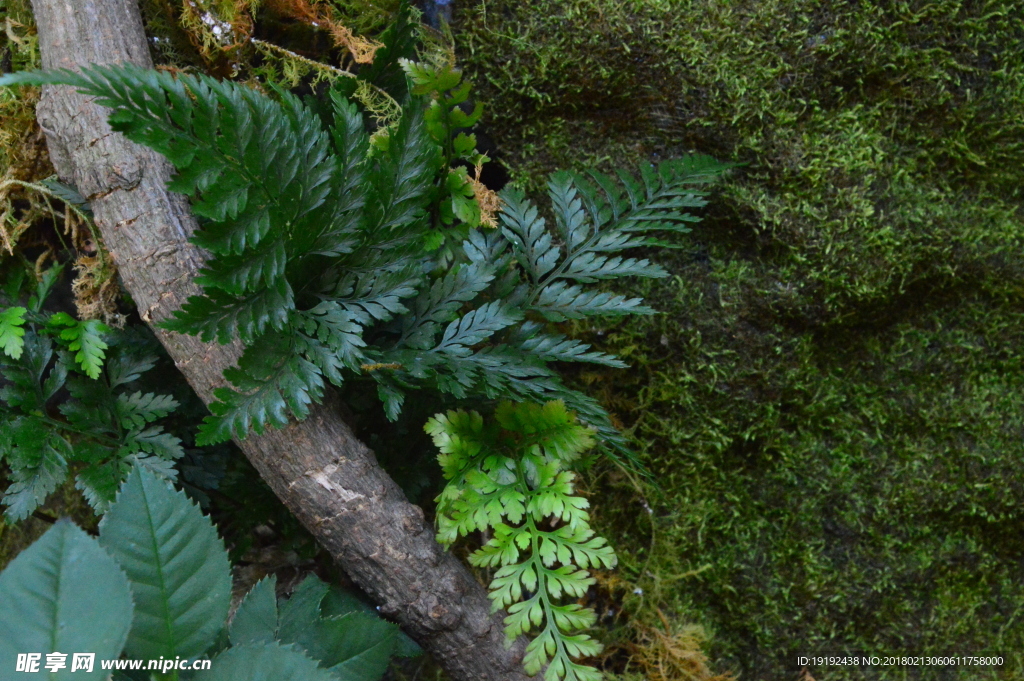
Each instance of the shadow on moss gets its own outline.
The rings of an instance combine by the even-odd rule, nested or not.
[[[628,592],[622,603],[636,621],[655,626],[659,607],[677,623],[701,623],[714,637],[708,649],[715,665],[749,679],[797,678],[797,655],[994,653],[1006,658],[1000,669],[828,668],[828,679],[1016,678],[1024,674],[1024,541],[1024,286],[1024,52],[1021,2],[931,3],[750,2],[490,0],[464,3],[456,19],[461,57],[485,101],[492,133],[514,178],[535,193],[552,169],[625,166],[693,150],[747,163],[708,208],[707,219],[677,254],[674,278],[642,291],[664,313],[657,318],[576,329],[579,334],[627,357],[636,372],[581,375],[631,427],[659,486],[634,489],[615,470],[593,477],[599,523],[624,558],[622,574],[640,593]]]

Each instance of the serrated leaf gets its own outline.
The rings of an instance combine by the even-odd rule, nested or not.
[[[205,287],[214,287],[235,295],[242,295],[248,292],[257,290],[261,287],[271,285],[284,274],[288,259],[285,240],[281,239],[263,241],[255,248],[247,249],[238,255],[225,255],[208,262],[195,279],[196,283]]]
[[[399,242],[404,238],[400,233],[412,225],[426,207],[430,193],[433,189],[433,176],[440,164],[440,149],[428,134],[423,116],[422,102],[419,98],[415,98],[404,108],[399,126],[392,134],[387,152],[370,173],[369,180],[374,189],[369,195],[367,205],[367,225],[366,230],[379,235],[378,239],[382,241],[393,239]]]
[[[388,321],[395,316],[409,312],[401,301],[417,294],[417,286],[423,278],[411,266],[400,269],[379,271],[360,276],[353,275],[343,278],[333,293],[334,301],[352,314],[354,320],[363,325],[367,325],[374,321]]]
[[[106,512],[115,499],[122,480],[124,466],[118,461],[110,461],[106,463],[90,465],[80,471],[76,477],[76,488],[82,491],[88,502],[97,514],[102,514]]]
[[[19,359],[23,353],[25,331],[24,326],[25,322],[24,315],[27,311],[25,307],[12,307],[0,311],[0,351],[15,360]]]
[[[493,537],[469,557],[472,565],[495,569],[489,595],[495,610],[507,607],[506,636],[510,641],[534,630],[541,632],[528,646],[524,662],[528,673],[536,673],[548,665],[547,676],[563,681],[595,671],[572,661],[572,656],[589,656],[598,647],[589,638],[572,632],[592,625],[595,614],[575,603],[559,604],[558,598],[579,598],[594,581],[582,567],[614,566],[614,552],[588,527],[587,500],[573,494],[573,473],[563,467],[594,443],[590,430],[579,423],[563,402],[555,400],[544,404],[501,402],[490,425],[474,412],[454,411],[432,417],[425,428],[441,452],[439,459],[448,485],[437,499],[438,540],[449,544],[457,535],[492,527]],[[539,348],[558,348],[561,337],[541,338]],[[539,324],[523,332],[532,341]]]
[[[358,310],[347,309],[335,301],[323,301],[312,309],[301,313],[306,325],[305,331],[309,334],[313,335],[339,358],[343,365],[353,370],[357,369],[363,361],[362,348],[366,347],[361,335],[363,329],[358,322],[359,316]]]
[[[588,352],[590,346],[574,339],[567,339],[561,334],[556,335],[540,334],[522,342],[519,347],[525,352],[536,356],[545,361],[566,361],[589,362],[617,368],[625,368],[629,366],[608,353]]]
[[[148,423],[168,415],[179,406],[178,402],[168,395],[158,395],[151,393],[142,394],[138,391],[130,395],[121,394],[117,396],[115,409],[122,427],[128,429],[141,429]]]
[[[72,454],[71,445],[58,433],[35,417],[20,417],[9,423],[8,432],[14,446],[8,450],[6,458],[11,469],[11,483],[3,496],[2,503],[7,506],[5,514],[10,520],[20,520],[31,514],[66,478],[68,461]]]
[[[320,399],[324,386],[321,374],[316,365],[301,356],[295,354],[289,338],[280,334],[262,336],[244,352],[239,361],[239,367],[226,370],[224,375],[238,390],[221,388],[214,391],[214,395],[219,401],[210,404],[212,416],[208,417],[200,428],[197,444],[204,445],[224,441],[234,436],[244,439],[250,428],[259,435],[268,426],[280,428],[288,423],[289,412],[301,420],[307,415],[309,404]]]
[[[311,659],[295,646],[285,646],[278,643],[263,643],[234,646],[218,655],[212,662],[210,669],[198,672],[194,677],[195,681],[298,681],[337,681],[330,672],[318,666],[316,661]]]
[[[230,624],[229,633],[231,643],[235,646],[254,643],[271,643],[277,638],[278,628],[278,613],[276,591],[276,575],[271,575],[262,579],[254,585],[242,600]]]
[[[644,305],[642,298],[629,298],[608,292],[597,290],[587,290],[578,285],[571,285],[562,281],[557,281],[540,289],[531,307],[550,321],[557,322],[573,319],[580,319],[590,316],[622,316],[630,314],[654,314],[654,309]]]
[[[281,278],[271,285],[240,297],[215,289],[208,291],[206,296],[192,296],[174,316],[160,323],[160,327],[173,331],[198,335],[205,343],[215,339],[222,344],[226,344],[237,337],[248,343],[268,329],[281,330],[285,328],[294,305],[293,292],[286,279]]]
[[[150,355],[137,356],[128,351],[121,351],[108,358],[106,365],[107,375],[111,389],[137,380],[144,373],[156,366],[157,357]]]
[[[342,616],[323,620],[319,627],[320,650],[314,653],[340,681],[363,681],[381,678],[397,648],[399,631],[398,627],[373,614],[361,612],[353,612]]]
[[[495,276],[487,263],[474,262],[468,265],[454,268],[441,278],[434,281],[429,290],[422,293],[413,303],[413,315],[406,317],[403,327],[403,336],[400,343],[413,348],[426,349],[434,345],[434,337],[440,324],[449,322],[454,319],[459,308],[486,288]]]
[[[174,461],[169,460],[156,456],[144,455],[138,453],[132,454],[125,458],[125,462],[138,468],[147,471],[155,476],[168,482],[174,482],[177,477],[177,472]]]
[[[315,575],[309,574],[295,589],[289,598],[281,603],[279,607],[279,636],[281,641],[285,643],[294,643],[300,640],[306,631],[315,625],[320,618],[320,603],[328,592],[330,587]]]
[[[59,330],[59,337],[66,342],[69,350],[75,353],[74,359],[84,373],[92,379],[97,379],[101,371],[105,354],[105,350],[109,347],[102,336],[111,331],[106,325],[96,320],[76,321],[66,313],[61,312],[51,316],[48,325]]]
[[[125,445],[125,450],[131,453],[135,453],[140,451],[152,454],[162,459],[171,461],[181,458],[184,454],[180,438],[165,432],[161,426],[153,426],[144,430],[131,432],[126,436]]]
[[[53,352],[51,340],[29,330],[24,337],[23,353],[16,365],[0,357],[0,365],[3,369],[3,376],[9,383],[0,388],[0,398],[12,408],[19,408],[24,412],[41,411],[45,409],[45,403],[63,384],[66,374],[66,368],[60,360],[53,367],[48,378],[44,380],[44,374],[53,357]]]
[[[71,673],[72,652],[90,652],[100,659],[115,659],[121,654],[132,620],[132,597],[127,578],[113,558],[104,551],[96,541],[66,519],[59,521],[38,540],[16,557],[0,575],[0,668],[5,678],[14,678],[18,653],[42,653],[39,677],[59,681],[87,680],[100,681],[109,674],[97,662],[90,673],[80,669]],[[54,652],[68,653],[66,668],[53,672],[43,669],[47,654]]]
[[[141,658],[195,657],[203,653],[226,620],[231,590],[230,568],[224,546],[211,522],[182,492],[174,490],[167,482],[136,466],[100,524],[100,543],[118,560],[131,581],[136,607],[136,614],[126,648],[131,656]]]
[[[460,356],[470,355],[470,347],[481,342],[496,332],[509,326],[522,318],[522,313],[514,307],[506,305],[503,301],[493,301],[473,310],[447,326],[437,347],[437,351]]]
[[[373,606],[356,596],[347,589],[332,585],[327,594],[321,602],[321,614],[326,619],[334,618],[354,612],[360,612],[379,617]],[[422,654],[423,650],[420,646],[399,629],[394,654],[400,657],[414,657]]]

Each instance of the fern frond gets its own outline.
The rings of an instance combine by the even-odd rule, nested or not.
[[[209,405],[213,416],[208,416],[199,430],[196,444],[205,445],[226,441],[232,437],[244,438],[250,429],[260,435],[268,424],[279,429],[286,425],[290,414],[301,420],[306,417],[310,403],[320,398],[323,390],[323,381],[317,366],[293,351],[291,336],[279,333],[260,336],[243,354],[237,367],[226,370],[224,375],[236,389],[219,388],[213,392],[218,401]]]
[[[587,635],[573,633],[593,625],[595,614],[575,603],[558,600],[581,598],[594,581],[585,568],[614,567],[616,555],[589,526],[586,500],[573,494],[573,474],[562,467],[594,443],[589,430],[579,424],[561,401],[544,404],[502,402],[495,414],[495,423],[486,423],[476,412],[452,411],[434,416],[425,427],[440,451],[439,460],[449,484],[437,499],[438,539],[447,545],[472,531],[493,529],[493,537],[469,558],[473,565],[496,568],[489,590],[495,609],[507,608],[506,635],[511,640],[537,630],[538,636],[527,646],[526,671],[534,675],[546,666],[545,678],[557,681],[600,678],[598,671],[572,661],[574,657],[594,656],[602,648]]]
[[[433,185],[433,178],[440,165],[439,149],[427,132],[423,116],[422,102],[415,98],[405,109],[397,130],[388,138],[386,150],[382,152],[386,162],[376,164],[369,177],[373,190],[368,197],[366,231],[371,232],[377,241],[376,248],[392,248],[420,235],[410,228],[425,210]]]
[[[281,237],[275,239],[262,241],[254,249],[247,249],[239,255],[228,255],[209,261],[200,272],[194,281],[202,286],[217,288],[233,295],[242,295],[246,292],[272,286],[283,278],[288,261],[285,238]]]
[[[457,266],[436,281],[414,301],[412,312],[404,321],[402,337],[398,344],[412,348],[427,349],[433,345],[435,336],[440,325],[453,319],[462,305],[472,300],[490,284],[494,277],[493,273],[486,263],[474,262],[467,265]]]
[[[0,311],[0,350],[12,359],[18,360],[23,352],[25,331],[23,327],[25,323],[24,315],[27,310],[22,307],[12,307]]]
[[[522,319],[522,312],[499,301],[493,301],[471,311],[459,319],[450,323],[445,330],[440,342],[435,349],[436,352],[459,357],[468,356],[472,352],[471,348],[501,330]]]
[[[124,452],[130,454],[140,452],[146,452],[168,461],[173,461],[181,458],[184,454],[180,439],[166,432],[159,426],[154,426],[141,430],[133,431],[125,438]]]
[[[67,343],[68,349],[73,352],[75,361],[86,375],[93,379],[98,379],[105,356],[105,350],[109,347],[102,337],[111,331],[106,325],[97,320],[76,320],[66,313],[58,312],[51,316],[47,325],[56,332],[61,340]]]
[[[203,224],[193,241],[214,255],[197,278],[206,295],[192,298],[163,326],[224,343],[238,337],[247,347],[244,362],[228,376],[239,391],[223,390],[207,431],[219,439],[305,415],[307,401],[319,399],[323,378],[340,385],[347,371],[372,373],[389,417],[397,417],[407,389],[426,384],[454,396],[533,400],[563,399],[615,449],[626,443],[601,405],[565,387],[549,363],[575,361],[624,366],[618,359],[557,334],[544,333],[535,323],[654,312],[640,300],[590,285],[627,276],[664,277],[664,268],[627,252],[638,247],[670,246],[664,236],[684,232],[697,218],[687,211],[705,205],[703,187],[731,166],[698,155],[640,168],[640,174],[555,173],[547,186],[555,222],[550,230],[537,208],[513,187],[502,193],[501,229],[482,234],[474,229],[482,216],[467,169],[450,166],[456,158],[480,164],[473,134],[457,131],[473,124],[481,112],[461,110],[470,90],[451,61],[411,62],[412,23],[404,15],[360,80],[408,102],[397,124],[370,136],[362,114],[337,82],[330,92],[332,110],[318,113],[284,91],[271,98],[243,86],[202,76],[176,76],[120,65],[2,77],[1,82],[68,83],[113,108],[112,127],[167,156],[177,171],[170,188],[188,194]],[[0,348],[16,353],[17,322],[0,317]],[[82,344],[80,361],[92,375],[99,373],[99,344]],[[450,246],[429,255],[451,236],[468,235],[460,251]],[[257,370],[251,358],[259,354],[271,369]],[[438,263],[451,267],[437,277]]]
[[[12,482],[3,496],[2,503],[8,507],[4,513],[12,520],[20,520],[31,514],[66,477],[68,461],[72,453],[70,444],[40,419],[24,415],[0,425],[0,435],[8,449],[5,457],[12,471],[11,478]]]
[[[545,220],[539,216],[537,208],[529,202],[521,191],[512,188],[504,191],[501,195],[505,205],[501,213],[502,232],[512,245],[517,260],[536,287],[540,286],[544,279],[554,268],[561,254],[546,227]]]
[[[323,301],[312,309],[301,313],[307,335],[316,337],[343,365],[351,370],[356,370],[364,360],[363,351],[365,344],[361,336],[362,328],[359,323],[359,314],[337,301]]]
[[[222,344],[227,344],[235,337],[249,343],[268,329],[283,330],[289,323],[294,305],[293,292],[287,280],[281,277],[270,286],[258,289],[244,296],[234,296],[217,289],[209,289],[204,296],[194,296],[172,317],[160,324],[168,330],[199,335],[205,343],[215,339]]]
[[[166,416],[178,408],[179,403],[168,395],[158,395],[151,393],[144,394],[138,391],[130,395],[122,394],[117,396],[114,409],[121,426],[127,429],[142,429],[146,424]]]
[[[553,322],[560,322],[569,319],[580,319],[590,316],[622,316],[632,314],[655,314],[653,309],[642,304],[642,298],[631,298],[599,290],[588,290],[578,285],[571,285],[562,281],[556,281],[539,289],[531,308]]]
[[[423,278],[415,266],[408,266],[395,269],[387,269],[366,273],[351,273],[341,278],[330,295],[332,299],[352,314],[357,322],[365,326],[375,321],[390,321],[393,317],[406,314],[408,310],[401,301],[416,295],[420,284]]]

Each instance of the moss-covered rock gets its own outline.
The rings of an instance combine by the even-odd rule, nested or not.
[[[580,329],[630,357],[638,372],[589,375],[634,432],[660,491],[648,493],[652,514],[637,513],[640,500],[605,483],[599,518],[624,560],[624,574],[644,591],[627,603],[637,618],[651,618],[656,607],[713,631],[711,657],[749,679],[795,678],[797,655],[995,653],[1006,659],[1003,669],[828,668],[827,679],[1017,678],[1024,675],[1024,441],[1024,23],[1022,2],[722,2],[578,0],[482,1],[462,4],[456,34],[462,60],[477,84],[495,139],[514,178],[536,192],[552,168],[633,164],[694,150],[745,163],[706,211],[707,219],[670,264],[675,277],[645,291],[663,315],[622,326]]]

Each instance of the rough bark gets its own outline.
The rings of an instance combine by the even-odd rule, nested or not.
[[[373,455],[329,405],[314,408],[308,420],[237,443],[271,488],[350,575],[442,665],[454,680],[525,680],[520,664],[522,646],[505,649],[500,615],[492,616],[485,591],[458,561],[439,547],[421,509],[409,503],[400,489],[378,465]],[[74,184],[91,203],[104,242],[118,266],[124,284],[149,324],[165,319],[190,296],[200,292],[191,279],[202,263],[202,255],[186,241],[196,226],[185,199],[164,189],[172,170],[162,157],[112,132],[107,124],[108,111],[68,88],[47,87],[38,107],[38,118],[46,134],[53,163],[62,178]],[[44,68],[76,67],[92,63],[130,62],[152,67],[137,0],[33,0]],[[237,344],[223,346],[153,328],[180,370],[204,402],[210,402],[212,390],[223,383],[222,370],[235,363],[241,351]]]

